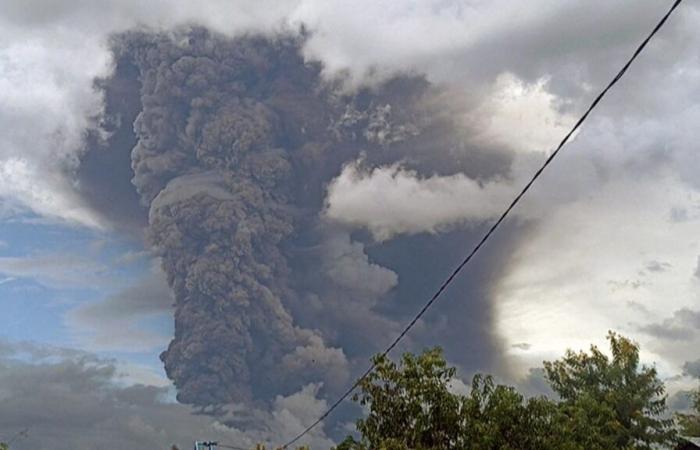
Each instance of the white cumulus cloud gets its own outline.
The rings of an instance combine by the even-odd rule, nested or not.
[[[327,218],[349,225],[368,229],[378,241],[385,240],[397,234],[435,233],[455,225],[467,223],[477,223],[493,217],[501,212],[514,193],[508,183],[492,181],[481,183],[462,174],[421,178],[416,172],[403,168],[400,164],[365,170],[357,162],[345,166],[341,174],[329,184],[325,214]]]

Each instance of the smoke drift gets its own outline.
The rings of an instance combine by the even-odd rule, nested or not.
[[[224,405],[271,399],[276,394],[288,394],[311,382],[323,382],[323,390],[339,391],[375,351],[385,344],[458,256],[468,234],[408,236],[381,243],[324,217],[326,188],[347,164],[368,168],[401,162],[405,168],[427,175],[463,173],[479,181],[506,174],[511,156],[493,149],[473,148],[455,126],[449,110],[442,109],[438,91],[419,76],[399,76],[373,87],[346,93],[339,84],[321,78],[322,64],[307,61],[302,57],[303,36],[225,38],[198,28],[167,33],[129,32],[113,37],[114,75],[97,83],[106,99],[103,127],[112,134],[105,142],[93,136],[78,174],[82,192],[103,215],[124,226],[135,226],[132,218],[119,219],[114,211],[138,211],[133,198],[125,193],[114,204],[99,198],[118,180],[130,179],[147,214],[146,238],[161,260],[175,297],[175,337],[160,357],[178,390],[178,400],[218,413]],[[462,279],[443,315],[433,318],[410,339],[435,345],[434,336],[445,332],[455,360],[482,370],[493,364],[494,340],[488,328],[488,264],[482,272]],[[109,167],[113,177],[102,179],[94,174]],[[130,167],[113,154],[129,155]]]

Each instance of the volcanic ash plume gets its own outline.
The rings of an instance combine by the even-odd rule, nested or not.
[[[283,392],[293,379],[295,388],[309,381],[326,380],[331,386],[345,383],[348,372],[346,356],[341,349],[328,346],[318,331],[297,326],[284,303],[299,296],[289,288],[290,270],[284,245],[299,234],[294,230],[315,228],[323,198],[323,183],[339,172],[342,162],[355,157],[363,148],[356,140],[383,145],[413,131],[404,126],[392,131],[386,107],[363,111],[349,106],[320,81],[320,66],[303,61],[298,39],[253,37],[230,40],[198,30],[172,34],[127,33],[114,39],[115,58],[121,64],[131,64],[139,70],[142,109],[134,123],[137,143],[132,152],[133,182],[148,210],[148,235],[162,262],[176,300],[175,337],[162,356],[168,376],[177,384],[179,401],[204,406],[244,402]]]
[[[308,112],[303,103],[318,102],[318,68],[303,64],[294,41],[253,39],[228,42],[199,31],[181,36],[180,42],[164,36],[127,35],[121,40],[122,51],[131,54],[142,78],[142,110],[133,124],[139,141],[132,153],[133,181],[144,203],[150,204],[148,236],[161,258],[176,299],[175,338],[162,356],[169,377],[175,381],[181,401],[203,406],[248,401],[265,392],[255,392],[257,386],[269,392],[281,391],[287,376],[302,380],[319,373],[345,373],[346,358],[341,350],[327,347],[322,338],[312,331],[295,326],[281,299],[288,295],[286,284],[289,270],[279,245],[293,233],[295,225],[295,153],[301,153],[324,121],[323,115],[299,115],[296,110]],[[296,353],[313,359],[317,367],[311,373],[301,366],[293,373],[280,367],[285,356]],[[285,129],[292,127],[312,137],[295,141]]]
[[[339,84],[321,78],[321,64],[305,61],[301,54],[303,36],[225,38],[197,28],[166,33],[130,32],[113,37],[114,75],[97,83],[106,93],[105,121],[115,129],[106,145],[130,156],[133,179],[141,204],[148,210],[147,238],[161,260],[175,299],[175,337],[161,356],[167,373],[177,387],[179,400],[217,413],[225,405],[272,399],[277,394],[287,395],[312,382],[324,390],[339,391],[379,345],[395,334],[399,324],[385,313],[411,303],[381,304],[398,288],[399,274],[374,262],[366,252],[368,241],[357,241],[348,224],[330,219],[327,192],[331,182],[351,166],[359,170],[401,164],[417,176],[463,172],[470,176],[496,173],[501,156],[482,158],[490,163],[480,164],[478,153],[465,152],[448,114],[439,114],[432,87],[420,77],[399,76],[373,87],[345,93]],[[109,152],[90,151],[83,167],[83,184],[96,196],[109,190],[92,171],[124,158],[100,159]],[[135,210],[133,206],[114,205],[115,211]],[[115,175],[129,169],[114,167]],[[387,254],[402,255],[396,248]],[[108,204],[96,198],[92,204]]]

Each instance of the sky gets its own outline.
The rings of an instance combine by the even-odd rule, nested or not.
[[[379,352],[527,180],[670,5],[669,1],[413,1],[204,1],[65,0],[53,2],[8,0],[0,3],[0,368],[0,394],[1,438],[32,423],[44,424],[18,443],[18,448],[126,448],[132,445],[186,445],[200,435],[251,445],[256,441],[281,442],[308,425],[372,353]],[[604,346],[608,329],[632,338],[641,345],[643,362],[657,367],[672,396],[694,386],[700,373],[700,159],[696,157],[700,91],[699,8],[686,1],[514,211],[511,219],[447,295],[420,323],[402,351],[440,344],[465,376],[484,369],[511,383],[529,387],[534,368],[570,349]],[[366,111],[346,110],[338,125],[368,115],[363,144],[339,144],[328,151],[346,154],[334,170],[319,176],[319,201],[306,220],[314,230],[282,238],[261,258],[226,272],[227,250],[216,249],[214,237],[201,238],[217,267],[200,258],[179,284],[182,258],[199,246],[176,248],[169,233],[184,228],[183,243],[196,228],[172,217],[177,204],[207,218],[214,205],[226,205],[217,214],[239,217],[232,194],[231,170],[200,166],[156,173],[170,161],[149,160],[155,126],[147,117],[135,125],[127,120],[129,108],[170,108],[154,101],[161,91],[147,92],[148,77],[165,77],[156,64],[140,56],[142,92],[127,83],[138,78],[117,73],[118,63],[154,35],[166,54],[187,47],[177,40],[195,25],[210,31],[213,44],[232,52],[240,35],[309,32],[299,50],[304,61],[320,63],[317,83],[333,83],[347,97],[368,88],[377,102]],[[283,257],[286,285],[263,281],[249,289],[266,301],[244,312],[253,324],[270,320],[277,335],[251,333],[250,355],[261,338],[277,342],[285,376],[262,390],[253,379],[236,394],[247,398],[228,426],[175,401],[187,353],[174,319],[186,324],[185,306],[201,270],[213,284],[243,273],[232,286],[250,283],[243,275],[264,279],[255,264],[275,265]],[[312,434],[310,443],[326,448],[354,420],[351,411]],[[387,79],[421,77],[432,88],[414,103],[406,99],[419,89],[408,83],[391,88]],[[218,216],[222,229],[203,219],[211,236],[233,226]],[[308,359],[323,367],[299,379]],[[203,192],[213,201],[200,206],[187,203]],[[246,235],[220,242],[246,248]],[[159,356],[176,336],[166,358],[168,375]],[[287,217],[271,206],[262,216]],[[276,153],[259,163],[272,166]],[[253,113],[236,116],[245,125]],[[329,290],[344,289],[333,299]]]

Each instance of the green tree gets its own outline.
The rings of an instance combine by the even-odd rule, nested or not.
[[[376,370],[359,384],[361,392],[353,398],[368,409],[368,415],[356,423],[361,436],[359,441],[348,436],[335,450],[404,450],[465,449],[482,450],[531,449],[584,450],[574,445],[559,431],[565,417],[559,413],[555,403],[545,398],[526,399],[513,388],[495,384],[491,377],[478,375],[474,377],[469,395],[459,395],[449,390],[457,372],[445,362],[440,349],[435,348],[417,356],[405,354],[398,365],[383,357],[375,357]]]
[[[492,377],[478,375],[473,378],[470,394],[464,398],[462,413],[463,425],[461,432],[466,448],[478,450],[584,450],[575,444],[565,432],[564,423],[565,417],[559,413],[556,403],[544,397],[526,399],[512,387],[494,384]]]
[[[567,432],[573,435],[575,441],[581,443],[588,442],[586,448],[617,449],[652,449],[659,445],[672,445],[676,439],[672,420],[663,418],[666,408],[665,388],[653,367],[640,366],[638,345],[626,338],[610,332],[608,338],[612,354],[611,360],[595,346],[591,346],[590,353],[567,351],[563,359],[544,363],[546,376],[552,388],[561,398],[560,409],[568,417]]]
[[[414,449],[463,448],[460,433],[462,429],[460,411],[460,397],[449,391],[448,386],[456,374],[455,368],[447,366],[440,350],[436,348],[425,352],[419,356],[404,353],[400,366],[383,356],[376,356],[373,361],[376,367],[374,371],[359,384],[361,392],[353,397],[362,405],[370,408],[367,417],[357,421],[357,428],[362,436],[362,444],[347,442],[345,448],[365,448],[393,450],[408,448]]]
[[[608,338],[612,353],[612,360],[593,345],[588,353],[567,351],[563,359],[545,363],[546,378],[560,398],[556,401],[543,397],[527,399],[512,387],[496,384],[490,376],[476,375],[466,396],[455,393],[449,388],[456,375],[456,369],[448,366],[438,348],[429,350],[418,356],[405,354],[397,365],[381,355],[374,358],[375,370],[359,384],[360,392],[353,397],[368,410],[367,416],[357,421],[359,441],[349,436],[335,450],[428,450],[445,449],[496,450],[644,450],[672,445],[676,439],[673,421],[664,418],[666,408],[663,382],[659,381],[655,368],[640,366],[638,346],[628,339],[609,332]]]

